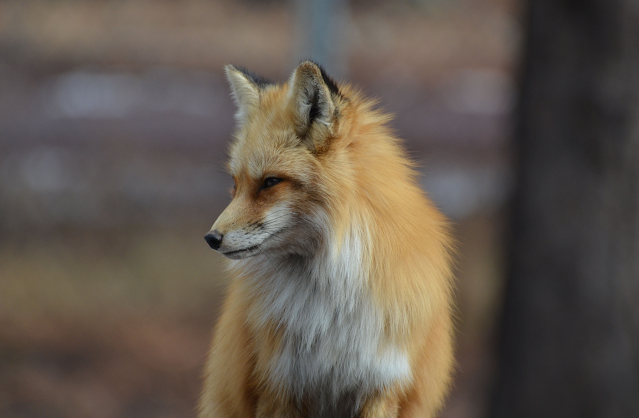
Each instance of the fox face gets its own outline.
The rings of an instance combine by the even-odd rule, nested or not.
[[[288,85],[282,86],[268,84],[248,73],[231,66],[226,67],[226,73],[238,110],[236,115],[238,129],[230,150],[228,169],[235,182],[232,201],[218,218],[205,238],[211,247],[232,259],[241,259],[261,254],[277,255],[294,254],[305,256],[313,252],[321,241],[326,219],[327,181],[323,173],[328,143],[333,139],[337,122],[335,102],[339,99],[339,91],[332,81],[325,76],[320,68],[311,62],[304,62],[294,73]]]

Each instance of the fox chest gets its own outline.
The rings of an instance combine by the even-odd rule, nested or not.
[[[410,379],[410,366],[406,355],[385,337],[382,316],[361,289],[341,289],[340,293],[332,289],[318,287],[311,282],[297,281],[283,281],[262,294],[260,312],[262,320],[269,323],[281,332],[278,347],[267,363],[267,369],[263,371],[270,384],[283,389],[298,399],[305,399],[312,393],[316,402],[322,404],[333,404],[349,398],[351,404],[380,388]]]

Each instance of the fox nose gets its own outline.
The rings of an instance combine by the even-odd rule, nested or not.
[[[218,250],[221,244],[224,235],[219,232],[220,231],[214,230],[205,235],[205,237],[204,237],[206,241],[212,249],[217,250]]]

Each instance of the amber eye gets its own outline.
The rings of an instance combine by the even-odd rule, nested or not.
[[[281,182],[283,180],[282,179],[274,177],[269,177],[264,180],[262,187],[262,189],[264,189],[269,188]]]

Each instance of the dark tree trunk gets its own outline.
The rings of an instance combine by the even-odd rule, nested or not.
[[[510,268],[498,348],[499,366],[491,414],[492,418],[623,418],[639,417],[639,0],[530,0],[528,27],[517,132],[518,187],[513,208]]]

